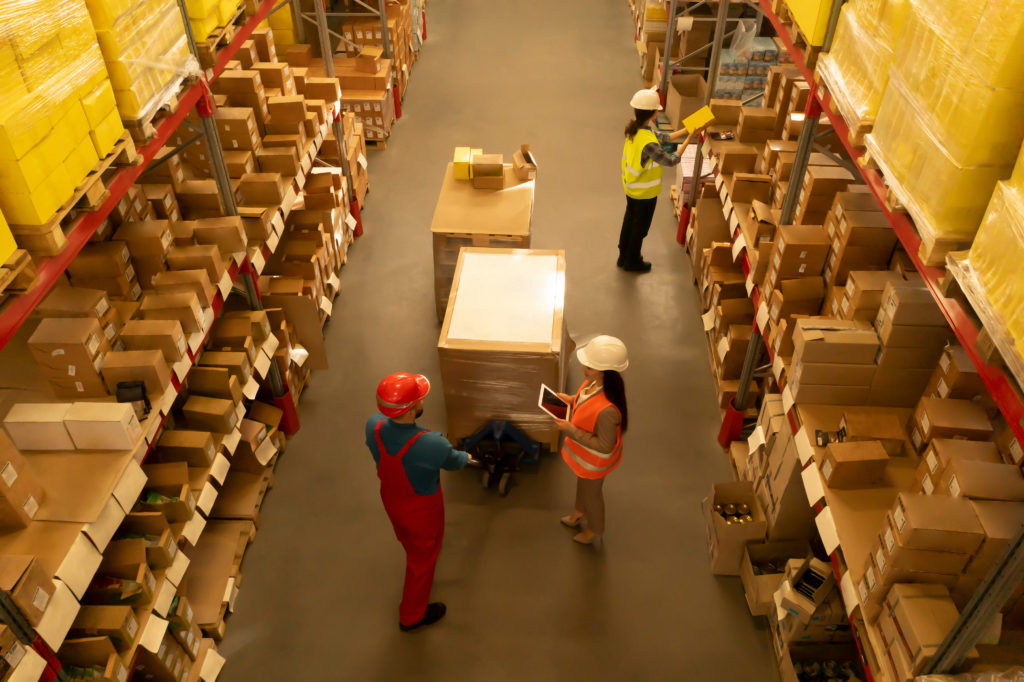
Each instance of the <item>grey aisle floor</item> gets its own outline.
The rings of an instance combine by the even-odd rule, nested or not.
[[[640,77],[626,0],[430,0],[427,39],[386,152],[372,153],[364,235],[352,247],[326,336],[331,368],[316,373],[300,404],[301,427],[278,466],[276,483],[264,506],[261,528],[245,559],[241,591],[221,649],[229,660],[221,679],[227,682],[274,680],[491,681],[661,680],[715,682],[760,682],[774,679],[767,637],[748,614],[739,579],[710,576],[699,504],[714,482],[730,479],[728,463],[715,441],[719,420],[690,267],[678,244],[666,184],[644,255],[655,264],[652,274],[632,275],[615,268],[616,244],[624,203],[618,174],[623,130]],[[373,463],[364,445],[363,422],[373,413],[375,384],[391,371],[425,372],[439,384],[429,225],[446,162],[455,146],[470,145],[509,156],[522,141],[532,144],[540,166],[533,222],[533,246],[567,251],[567,318],[574,337],[606,332],[624,338],[632,357],[626,380],[631,416],[623,463],[606,482],[608,524],[603,551],[577,545],[557,518],[571,509],[575,479],[556,455],[523,474],[507,499],[481,489],[476,470],[444,474],[448,526],[432,596],[448,603],[448,615],[440,624],[413,634],[400,633],[396,620],[405,560],[381,506]],[[444,430],[444,402],[440,389],[428,398],[423,425]],[[569,379],[574,389],[581,375],[574,361]]]

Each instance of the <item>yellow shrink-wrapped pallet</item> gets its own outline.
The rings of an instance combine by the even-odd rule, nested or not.
[[[920,230],[930,237],[970,240],[976,232],[997,180],[1008,178],[1024,134],[1024,69],[1019,68],[1024,55],[1024,0],[996,0],[966,3],[955,0],[912,0],[871,136],[866,137],[867,145],[901,193]],[[998,39],[978,36],[982,29],[996,32]]]
[[[99,159],[109,153],[124,131],[115,108],[111,86],[85,3],[80,0],[63,0],[57,4],[40,0],[16,0],[0,3],[0,209],[12,225],[44,225],[68,201]]]
[[[179,8],[175,0],[86,0],[95,27],[98,40],[110,77],[121,118],[125,121],[145,121],[176,91],[187,74],[198,73],[198,64],[190,53]]]
[[[996,187],[969,253],[969,261],[984,292],[985,300],[1003,319],[1020,355],[1024,357],[1024,278],[1020,274],[1020,265],[1024,260],[1024,193],[1008,183],[1000,182]]]
[[[13,235],[7,222],[2,212],[0,212],[0,264],[6,263],[9,258],[13,255],[17,247]]]
[[[843,6],[830,51],[819,59],[818,69],[826,76],[831,93],[845,120],[854,126],[871,123],[875,118],[888,78],[889,69],[893,59],[896,42],[902,32],[909,2],[905,0],[853,0]]]
[[[1009,183],[1013,188],[1022,193],[1024,193],[1024,145],[1022,145],[1020,152]]]

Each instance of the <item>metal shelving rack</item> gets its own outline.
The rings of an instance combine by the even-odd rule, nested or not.
[[[1000,368],[986,364],[975,349],[979,330],[959,301],[944,297],[941,283],[943,271],[925,264],[918,255],[921,242],[908,216],[890,211],[886,204],[886,186],[879,171],[857,163],[866,151],[851,144],[848,125],[830,104],[829,94],[815,80],[813,70],[807,67],[803,51],[795,46],[788,31],[772,8],[770,0],[757,0],[763,16],[768,19],[809,86],[810,92],[789,186],[783,203],[780,224],[791,223],[810,154],[814,150],[820,116],[824,113],[864,182],[868,186],[957,337],[973,363],[1018,441],[1024,442],[1024,403],[1013,378]],[[1024,531],[1023,527],[971,599],[923,673],[943,673],[953,670],[977,641],[984,627],[1003,606],[1024,577]],[[763,355],[767,356],[778,379],[780,366],[763,340],[762,331],[766,316],[758,314],[755,318],[736,397],[723,422],[718,441],[725,447],[740,436],[750,385]],[[718,60],[724,39],[729,0],[721,0],[713,43],[706,101],[710,101],[715,83]],[[856,592],[842,590],[844,602],[854,601],[848,607],[854,639],[870,682],[875,680],[864,649],[871,644],[864,642],[855,624]],[[690,199],[680,216],[680,242],[685,243],[684,234],[689,221],[689,207],[694,206],[699,191],[703,152],[697,152]],[[840,546],[829,553],[838,586],[850,580]],[[833,4],[822,49],[828,51],[844,0],[836,0]],[[789,425],[795,437],[799,435],[794,405],[783,392]],[[671,53],[672,26],[676,13],[676,0],[670,0],[669,29],[666,41],[666,55]],[[750,295],[755,311],[761,309],[759,288],[752,286]],[[750,264],[745,251],[739,254],[743,272],[749,276]],[[661,93],[665,92],[670,63],[667,59],[663,68]],[[808,498],[817,515],[825,510],[825,503]],[[808,468],[817,466],[811,457]]]
[[[221,50],[214,66],[206,71],[206,78],[196,81],[179,95],[177,108],[160,122],[152,139],[138,150],[141,159],[140,164],[119,169],[108,185],[109,197],[97,211],[86,214],[74,223],[67,237],[68,245],[59,255],[43,260],[38,266],[38,276],[31,289],[23,295],[14,298],[0,313],[0,350],[10,341],[125,194],[154,160],[161,162],[156,156],[192,110],[196,109],[202,130],[191,141],[174,150],[171,155],[178,153],[185,147],[202,139],[206,145],[221,202],[225,215],[238,215],[237,206],[213,117],[214,105],[208,83],[220,75],[258,25],[273,13],[290,5],[294,15],[304,17],[296,1],[262,0],[255,11],[238,30],[230,44]],[[38,635],[7,596],[0,593],[0,622],[10,627],[22,644],[35,650],[47,663],[40,680],[68,680],[53,651]],[[262,309],[256,281],[259,272],[247,256],[228,269],[233,291],[244,294],[252,310]],[[338,145],[340,165],[346,178],[350,212],[357,223],[352,228],[356,235],[362,234],[362,223],[347,162],[347,152],[341,121],[340,102],[331,111],[331,121]],[[276,364],[271,362],[267,376],[276,404],[286,410],[281,426],[283,432],[292,433],[299,427],[294,402]],[[178,0],[188,41],[195,56],[196,46],[183,0]],[[323,37],[328,28],[322,7],[316,2],[319,11],[313,18]],[[218,292],[211,306],[215,320],[223,307],[226,295]],[[190,367],[194,365],[206,339],[194,349],[187,351]],[[176,393],[180,390],[181,382],[172,374],[172,384]],[[164,414],[154,432],[158,434],[163,425]],[[271,251],[264,245],[262,255],[265,259]],[[380,11],[384,12],[385,0],[380,0]],[[295,23],[301,37],[301,22]],[[385,19],[383,32],[388,32]]]

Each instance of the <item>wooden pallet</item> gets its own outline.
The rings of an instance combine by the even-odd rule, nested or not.
[[[65,233],[82,213],[93,212],[99,209],[109,197],[107,186],[107,174],[113,168],[142,164],[142,157],[137,152],[131,136],[126,131],[114,146],[110,153],[101,160],[79,185],[73,194],[44,225],[25,225],[11,224],[11,230],[20,246],[36,257],[53,256],[59,254],[67,244]]]
[[[17,249],[0,268],[0,292],[7,293],[18,293],[26,291],[30,288],[36,279],[37,273],[35,266],[28,252],[23,249]]]
[[[219,49],[229,44],[233,40],[238,28],[236,24],[245,11],[245,3],[239,3],[233,16],[224,26],[216,27],[204,41],[197,43],[196,47],[200,63],[203,68],[211,68],[215,66]]]
[[[365,145],[369,148],[373,148],[381,151],[386,150],[387,146],[387,140],[373,139],[365,139]]]
[[[853,107],[846,100],[842,88],[836,87],[830,66],[831,62],[826,53],[819,62],[815,71],[815,82],[829,93],[828,106],[831,112],[843,118],[849,129],[848,141],[855,147],[864,147],[864,137],[873,129],[874,119],[870,117],[866,118],[852,116]]]
[[[788,26],[791,40],[795,47],[799,48],[804,53],[804,63],[807,68],[813,70],[817,63],[821,50],[820,46],[811,46],[796,22],[792,21]]]
[[[154,107],[152,112],[137,120],[123,121],[124,127],[130,134],[133,140],[141,146],[152,140],[156,133],[156,129],[161,119],[177,110],[180,100],[195,81],[195,76],[180,75],[168,85],[166,98],[158,106]]]
[[[975,345],[975,349],[985,362],[992,365],[1003,365],[1016,380],[1019,387],[1024,387],[1024,359],[1018,349],[1002,315],[989,305],[984,288],[969,261],[967,251],[946,253],[946,276],[943,281],[944,294],[948,297],[957,299],[965,309],[972,313],[980,329]]]

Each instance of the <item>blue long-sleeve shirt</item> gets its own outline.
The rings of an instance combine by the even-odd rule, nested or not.
[[[447,439],[439,433],[430,431],[415,424],[399,424],[378,412],[368,420],[365,428],[366,442],[375,462],[379,462],[380,455],[375,436],[375,429],[378,422],[384,422],[381,428],[381,439],[387,452],[393,456],[418,432],[426,432],[413,445],[403,458],[405,472],[415,492],[419,495],[430,495],[438,491],[440,483],[440,470],[459,470],[467,465],[469,456],[466,452],[455,449]]]

